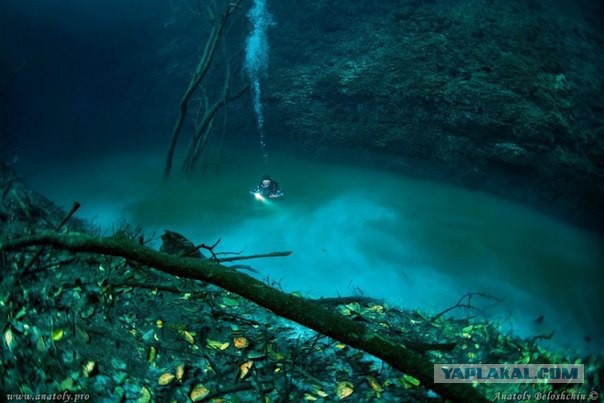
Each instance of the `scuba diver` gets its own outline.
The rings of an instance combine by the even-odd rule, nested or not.
[[[277,182],[272,179],[268,175],[264,175],[261,181],[257,186],[251,193],[255,195],[257,199],[258,198],[271,199],[275,199],[283,197],[284,193]]]

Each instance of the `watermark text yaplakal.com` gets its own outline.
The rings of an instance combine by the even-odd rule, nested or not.
[[[460,364],[434,364],[434,379],[435,383],[514,383],[584,383],[584,364],[578,364]]]
[[[77,393],[64,392],[60,393],[52,393],[46,394],[42,393],[34,394],[14,393],[5,395],[7,401],[13,401],[17,402],[22,401],[30,401],[34,402],[45,401],[68,402],[81,402],[90,401],[90,395],[85,393]]]

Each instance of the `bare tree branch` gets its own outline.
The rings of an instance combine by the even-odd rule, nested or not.
[[[275,252],[263,254],[250,255],[246,256],[241,256],[226,258],[215,258],[220,263],[237,261],[244,260],[273,257],[284,257],[288,256],[292,254],[292,252],[288,251],[286,252]]]
[[[174,127],[172,132],[164,170],[164,177],[168,178],[171,172],[174,154],[178,138],[188,111],[189,102],[193,94],[206,75],[211,65],[220,39],[223,33],[226,24],[229,18],[239,7],[242,0],[237,0],[229,4],[219,20],[213,26],[202,55],[192,79],[179,104],[179,113]]]
[[[451,311],[455,309],[462,308],[476,310],[481,310],[479,307],[472,305],[472,297],[478,296],[486,299],[490,299],[498,303],[502,301],[498,298],[488,294],[480,292],[469,292],[460,297],[457,303],[447,308],[434,316],[430,320],[430,322],[433,322],[440,317]]]

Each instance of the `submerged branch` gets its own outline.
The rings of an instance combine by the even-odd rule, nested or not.
[[[228,6],[218,22],[213,27],[210,35],[206,43],[203,54],[198,64],[194,75],[191,80],[187,89],[181,99],[179,106],[179,111],[178,116],[171,134],[164,170],[164,178],[168,178],[171,172],[174,154],[179,135],[189,108],[189,102],[192,96],[206,75],[210,67],[216,51],[219,41],[223,34],[227,22],[229,18],[239,7],[242,0],[236,0]]]
[[[487,299],[493,300],[496,304],[502,301],[494,296],[481,292],[469,292],[460,297],[457,303],[445,309],[431,318],[429,322],[433,322],[447,313],[456,309],[461,308],[476,310],[480,311],[482,309],[472,304],[472,297],[481,297]]]
[[[484,402],[488,401],[472,385],[435,383],[433,363],[406,346],[381,336],[364,325],[312,301],[279,291],[252,277],[209,260],[173,256],[153,250],[130,239],[122,233],[118,233],[113,236],[102,238],[79,233],[61,234],[51,231],[44,231],[39,234],[0,242],[0,251],[13,251],[35,245],[48,245],[74,252],[96,253],[124,258],[135,261],[173,275],[205,281],[237,294],[279,315],[381,359],[392,366],[416,378],[426,387],[431,389],[446,399],[458,402]]]
[[[216,261],[220,263],[236,261],[245,260],[255,259],[260,258],[281,257],[285,257],[290,255],[293,253],[290,251],[286,251],[284,252],[275,252],[263,254],[259,254],[246,256],[240,256],[225,258],[216,258]]]
[[[58,225],[55,230],[57,231],[61,230],[67,222],[68,222],[81,206],[79,202],[75,201],[70,210]],[[45,250],[45,248],[43,247],[36,252],[27,265],[26,265],[21,273],[22,276],[29,274],[32,267],[36,262]]]

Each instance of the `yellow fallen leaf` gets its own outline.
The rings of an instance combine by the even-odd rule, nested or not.
[[[350,382],[344,381],[338,383],[336,389],[336,394],[339,400],[341,400],[351,395],[354,391],[354,387],[352,383]]]
[[[62,329],[54,329],[52,333],[52,340],[56,342],[62,339],[64,335],[64,330]]]
[[[95,362],[91,360],[90,360],[86,362],[83,367],[83,375],[86,377],[90,377],[94,370],[96,366]]]
[[[175,375],[170,373],[163,373],[158,379],[158,384],[164,386],[162,385],[167,385],[172,382],[175,378]]]
[[[339,343],[334,346],[339,349],[344,349],[346,346],[346,344],[340,343]]]
[[[197,384],[191,391],[189,396],[190,396],[191,401],[196,402],[203,399],[207,396],[208,396],[210,392],[211,391],[202,384]]]
[[[155,347],[153,346],[152,345],[149,349],[147,360],[148,363],[153,363],[155,360],[157,353],[157,351]]]
[[[385,390],[384,389],[374,377],[368,375],[367,380],[371,388],[375,391],[379,393],[381,393]]]
[[[240,337],[236,337],[233,339],[234,345],[234,347],[239,349],[243,349],[249,346],[249,342],[245,337],[241,336]]]
[[[176,367],[176,375],[175,373],[176,378],[178,381],[182,381],[184,375],[185,365],[183,362]]]
[[[141,389],[139,398],[138,399],[136,402],[137,403],[149,403],[151,400],[151,393],[147,388],[143,386]]]
[[[315,393],[321,397],[325,398],[329,395],[325,392],[321,390],[316,390]]]
[[[180,330],[179,333],[183,339],[189,343],[190,344],[194,344],[195,342],[193,334],[185,330]]]
[[[14,337],[11,328],[9,328],[5,331],[4,336],[4,341],[9,351],[13,349],[12,348],[14,344]]]
[[[240,380],[244,378],[249,372],[253,366],[254,362],[255,361],[250,360],[240,365],[239,370],[240,368],[239,378]]]
[[[214,349],[220,350],[224,350],[228,348],[230,344],[229,342],[222,342],[214,340],[208,340],[207,343],[207,347]]]
[[[420,385],[420,381],[416,378],[412,376],[406,374],[402,377],[404,384],[405,388],[410,388],[408,387],[412,386],[416,387]]]
[[[384,307],[380,305],[375,305],[371,306],[370,310],[375,312],[378,313],[384,313]]]
[[[314,401],[318,400],[318,398],[308,393],[305,393],[304,398],[304,400],[310,401]]]

